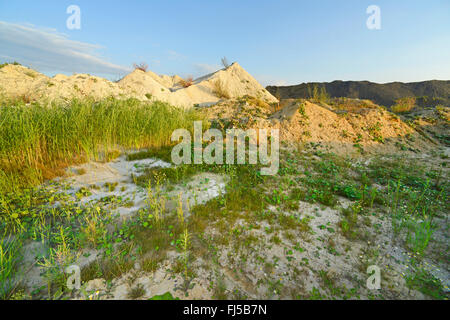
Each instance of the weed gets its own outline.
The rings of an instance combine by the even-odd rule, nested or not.
[[[213,296],[215,299],[222,300],[227,300],[228,298],[227,294],[226,293],[227,289],[223,277],[219,277],[218,276],[217,281],[213,289]]]
[[[163,215],[165,211],[165,207],[167,199],[162,194],[160,179],[158,177],[155,188],[154,190],[152,187],[151,181],[149,181],[147,189],[147,195],[148,197],[146,201],[149,207],[149,211],[148,218],[154,218],[156,222],[157,226],[161,226]]]
[[[21,256],[20,251],[22,247],[22,242],[20,238],[14,238],[8,239],[4,237],[0,240],[0,299],[4,300],[10,298],[13,293],[14,295],[14,290],[17,286],[16,272],[19,264],[21,260]]]
[[[146,294],[146,291],[143,285],[139,283],[128,292],[128,298],[135,300],[140,298]]]
[[[217,79],[217,80],[213,82],[213,92],[216,96],[220,98],[228,99],[230,98],[230,94],[227,90],[221,79]]]
[[[362,210],[361,204],[358,202],[345,209],[342,209],[342,216],[341,220],[339,224],[341,228],[343,234],[350,239],[355,239],[357,236],[357,229],[358,217],[360,213]]]
[[[416,102],[416,98],[414,97],[405,97],[395,101],[395,106],[394,104],[391,108],[392,112],[397,113],[405,113],[411,111],[415,106]]]
[[[436,278],[430,273],[424,269],[420,269],[406,276],[406,283],[409,288],[419,291],[426,295],[430,296],[435,299],[446,299],[447,297],[446,292],[445,294],[444,288],[440,280]]]
[[[109,192],[113,192],[115,191],[118,184],[118,182],[112,182],[114,183],[108,182],[107,181],[104,185],[105,189]]]
[[[183,205],[182,196],[181,192],[178,196],[178,201],[177,214],[179,222],[182,225],[184,225],[184,220]]]
[[[410,216],[406,224],[408,228],[408,232],[406,238],[407,243],[411,250],[415,253],[419,255],[423,255],[431,239],[434,232],[434,227],[430,220],[422,220],[418,221]]]
[[[380,143],[384,143],[384,139],[381,133],[382,124],[379,122],[377,122],[377,123],[367,128],[367,129],[369,133],[372,137],[373,141],[379,142]]]
[[[51,291],[52,285],[56,285],[58,289],[59,288],[64,288],[67,279],[67,275],[65,271],[67,267],[76,261],[77,257],[72,251],[68,242],[68,238],[64,229],[60,226],[59,233],[55,234],[58,244],[56,248],[50,248],[50,251],[48,257],[43,257],[43,261],[37,263],[39,264],[44,271],[43,276],[47,281],[48,292],[48,296],[52,296]]]
[[[184,275],[186,281],[188,278],[188,261],[189,257],[190,239],[190,235],[187,229],[188,228],[185,228],[181,239],[181,245],[183,253],[184,271],[185,271]]]

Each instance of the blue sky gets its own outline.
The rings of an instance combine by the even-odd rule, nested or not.
[[[450,0],[346,0],[288,1],[244,0],[160,1],[152,0],[102,1],[61,1],[8,1],[0,0],[0,61],[16,60],[48,74],[84,72],[116,79],[125,74],[134,62],[147,61],[151,70],[157,73],[199,76],[219,68],[221,57],[225,56],[231,61],[236,61],[263,84],[294,84],[313,81],[351,80],[367,80],[377,82],[406,81],[418,81],[434,79],[450,79]],[[66,26],[67,15],[66,10],[69,5],[78,5],[81,10],[81,30],[69,30]],[[369,30],[366,26],[367,14],[366,9],[371,4],[381,8],[381,30]]]

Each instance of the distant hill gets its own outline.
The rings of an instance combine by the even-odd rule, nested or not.
[[[272,95],[280,97],[283,99],[292,98],[310,98],[314,87],[316,85],[319,89],[324,88],[330,97],[343,97],[364,99],[368,99],[380,105],[389,107],[395,104],[395,100],[405,97],[416,97],[418,106],[434,106],[440,104],[450,106],[450,81],[432,80],[430,81],[416,82],[408,83],[396,82],[381,84],[365,81],[335,81],[327,83],[323,83],[313,82],[290,86],[267,86],[266,88]]]

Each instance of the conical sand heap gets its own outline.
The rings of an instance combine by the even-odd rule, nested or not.
[[[258,98],[268,103],[273,103],[278,101],[236,62],[229,67],[191,81],[185,80],[178,76],[158,75],[150,71],[135,70],[117,82],[112,82],[102,78],[85,74],[77,74],[70,76],[59,74],[52,77],[48,77],[34,70],[18,65],[7,65],[0,69],[0,94],[9,98],[21,98],[26,101],[45,99],[50,101],[59,100],[67,100],[73,98],[91,97],[99,99],[111,96],[118,98],[127,98],[132,97],[142,100],[158,100],[167,102],[178,107],[205,106],[211,105],[223,100],[241,97],[246,95]]]

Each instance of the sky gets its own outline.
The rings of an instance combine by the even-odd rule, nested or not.
[[[131,71],[133,63],[147,62],[151,71],[162,74],[196,77],[220,69],[220,59],[225,56],[231,62],[237,62],[264,85],[290,85],[305,82],[344,80],[366,80],[381,83],[399,81],[450,80],[450,0],[315,0],[227,0],[170,0],[84,1],[46,0],[36,1],[0,0],[0,62],[16,61],[49,75],[60,73],[88,73],[116,80]],[[80,29],[68,29],[67,22],[74,12],[67,13],[67,8],[74,4],[80,8]],[[366,10],[371,4],[379,7],[380,29],[369,29],[366,23],[373,13]]]

